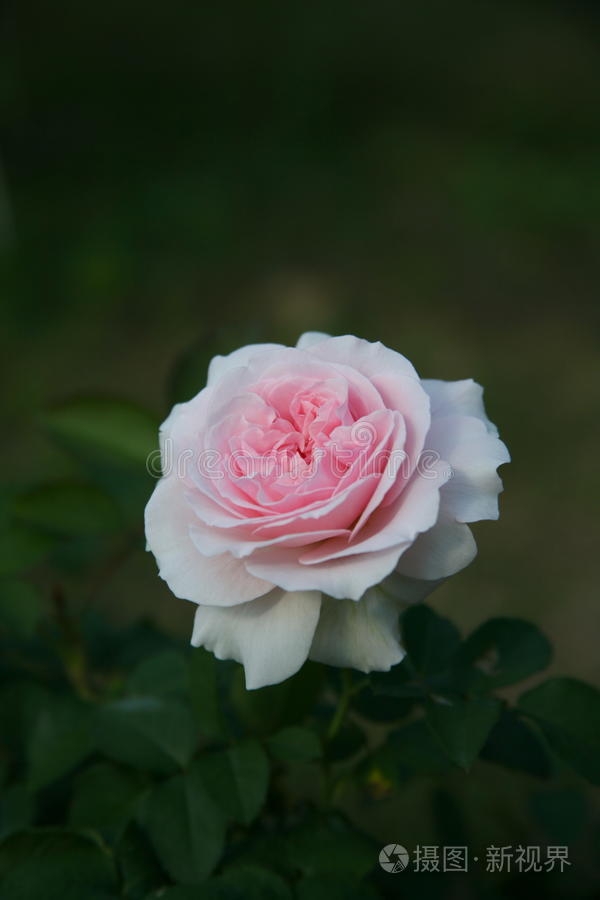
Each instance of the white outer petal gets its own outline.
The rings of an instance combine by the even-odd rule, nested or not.
[[[233,659],[244,664],[247,690],[254,689],[281,682],[296,673],[307,659],[319,617],[322,596],[316,591],[287,592],[275,589],[268,594],[249,603],[229,608],[200,606],[196,612],[192,640],[192,646],[203,646],[214,653],[218,659]]]
[[[303,348],[325,361],[341,363],[355,368],[360,372],[370,378],[376,378],[382,375],[407,375],[420,382],[419,378],[412,363],[403,355],[379,342],[370,342],[352,335],[344,335],[331,337],[323,336],[320,341],[311,339],[314,333],[310,333],[308,347]]]
[[[423,579],[434,581],[453,575],[468,565],[476,557],[477,549],[471,530],[467,525],[442,517],[430,530],[418,536],[415,542],[400,558],[397,571],[414,579]]]
[[[175,475],[160,479],[145,509],[145,529],[148,549],[152,551],[158,563],[160,576],[166,581],[175,596],[197,603],[230,606],[252,600],[270,591],[273,585],[248,573],[243,563],[227,553],[209,558],[202,555],[197,549],[190,536],[189,529],[195,518],[185,499],[183,484]]]
[[[423,380],[423,386],[430,396],[432,421],[426,444],[427,448],[435,450],[452,465],[454,476],[442,491],[441,512],[464,522],[498,518],[498,495],[502,490],[502,482],[495,469],[500,465],[510,461],[510,455],[505,445],[498,437],[498,430],[486,415],[483,400],[483,388],[470,378],[461,381],[449,382],[438,380]]]
[[[489,432],[481,419],[470,416],[450,415],[433,419],[426,443],[427,448],[438,452],[452,467],[452,478],[441,490],[441,511],[461,522],[471,522],[483,519],[498,519],[498,496],[502,489],[502,482],[496,470],[498,466],[510,461],[508,450],[501,440]]]
[[[359,602],[324,597],[319,622],[310,652],[310,659],[338,667],[350,667],[363,672],[378,671],[387,671],[402,660],[404,652],[399,642],[400,635],[398,621],[401,605],[399,601],[386,595],[375,587],[365,593]]]
[[[399,571],[400,565],[396,570],[389,575],[378,587],[378,589],[398,600],[403,610],[407,606],[424,601],[428,595],[446,579],[429,580],[412,578],[403,574]]]
[[[498,466],[510,461],[510,456],[495,427],[486,416],[482,398],[482,388],[471,380],[452,382],[425,380],[423,384],[431,398],[432,423],[426,441],[426,448],[440,454],[452,466],[452,478],[440,489],[440,505],[438,521],[430,530],[420,535],[399,561],[398,572],[416,579],[442,579],[459,571],[471,562],[477,551],[473,535],[465,523],[485,519],[498,519],[498,495],[502,489],[502,482],[496,471]]]
[[[312,346],[330,338],[332,335],[320,332],[304,332],[297,341],[296,348],[306,350]]]
[[[422,383],[430,398],[432,419],[436,416],[443,416],[451,414],[458,414],[476,417],[483,421],[489,433],[498,436],[498,429],[489,419],[485,411],[483,400],[483,387],[471,379],[450,382],[436,379],[423,379]]]
[[[163,472],[179,471],[181,466],[180,453],[186,453],[197,448],[197,434],[199,426],[205,419],[212,392],[209,388],[204,387],[196,395],[186,402],[178,403],[173,406],[168,416],[162,423],[159,430],[159,438],[163,462]]]
[[[246,366],[250,360],[262,352],[277,349],[285,349],[284,345],[272,343],[265,343],[263,344],[250,344],[236,350],[226,356],[218,355],[211,360],[208,370],[207,385],[212,385],[231,369]]]

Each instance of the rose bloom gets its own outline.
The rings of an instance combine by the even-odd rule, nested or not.
[[[471,380],[449,382],[421,379],[408,359],[387,347],[350,336],[335,337],[310,332],[301,337],[295,349],[275,344],[250,345],[210,362],[207,386],[188,402],[176,405],[160,429],[164,471],[146,507],[146,540],[172,593],[197,604],[192,644],[205,647],[221,659],[234,659],[244,664],[247,689],[278,683],[298,671],[307,658],[365,671],[387,671],[403,658],[398,622],[402,605],[424,598],[439,581],[463,568],[475,557],[476,547],[468,522],[498,518],[498,495],[503,487],[495,468],[510,459],[506,448],[484,411],[481,387]]]

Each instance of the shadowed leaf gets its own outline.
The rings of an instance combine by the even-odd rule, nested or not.
[[[463,699],[450,702],[442,702],[428,701],[426,706],[427,722],[446,753],[454,763],[467,771],[479,754],[493,726],[499,717],[502,707],[501,701],[493,697]]]
[[[600,691],[588,684],[572,678],[553,678],[526,692],[519,698],[518,705],[521,711],[534,720],[541,728],[552,750],[581,775],[595,784],[600,784]]]
[[[185,884],[199,884],[208,876],[218,861],[224,848],[225,832],[225,817],[206,789],[202,772],[197,767],[193,767],[185,774],[175,776],[156,786],[142,806],[140,819],[164,868],[175,881]]]
[[[513,770],[520,771],[543,778],[548,777],[551,773],[552,768],[550,759],[538,735],[533,729],[512,710],[503,710],[499,719],[493,727],[481,752],[481,758],[493,763],[497,763]]]
[[[0,900],[61,900],[107,900],[117,894],[117,879],[112,859],[106,849],[93,836],[63,829],[38,829],[18,833],[10,837],[0,845]]]
[[[546,637],[531,623],[515,618],[494,618],[485,622],[466,639],[458,652],[455,667],[456,672],[467,686],[487,689],[500,687],[520,681],[547,667],[551,659],[552,649]]]
[[[95,719],[96,744],[103,753],[119,762],[162,774],[172,773],[178,766],[185,766],[190,760],[196,745],[196,733],[190,709],[182,702],[172,698],[146,697],[129,697],[98,708]]]

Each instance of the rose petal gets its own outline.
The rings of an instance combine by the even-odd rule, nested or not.
[[[265,351],[277,349],[286,349],[283,345],[271,343],[264,343],[262,344],[251,344],[238,349],[227,355],[218,355],[213,358],[209,364],[208,373],[207,384],[211,385],[220,379],[231,369],[246,366],[251,359]]]
[[[315,529],[299,533],[293,532],[277,537],[269,537],[264,540],[236,538],[230,530],[224,535],[217,529],[211,529],[202,523],[196,523],[190,527],[190,537],[199,552],[207,557],[215,557],[223,554],[224,546],[228,548],[227,552],[237,559],[249,558],[251,554],[264,547],[279,547],[279,546],[304,548],[312,543],[317,543],[335,537],[340,537],[349,533],[346,529]]]
[[[189,527],[196,519],[185,500],[183,483],[173,475],[159,480],[145,510],[145,528],[148,549],[152,551],[158,563],[160,576],[166,581],[175,596],[197,603],[230,606],[252,600],[270,591],[273,585],[250,574],[241,562],[228,553],[209,558],[199,553],[189,534]]]
[[[458,381],[447,381],[432,379],[423,379],[422,384],[430,397],[432,418],[455,414],[471,416],[481,419],[484,423],[489,433],[498,436],[498,428],[488,419],[483,402],[483,387],[470,378]]]
[[[205,500],[198,495],[187,494],[187,503],[196,515],[193,521],[192,536],[199,551],[207,555],[214,555],[227,551],[238,557],[248,556],[255,550],[268,545],[278,539],[293,539],[300,534],[307,536],[306,544],[321,540],[319,534],[326,531],[345,533],[369,498],[377,482],[377,475],[371,475],[351,485],[343,492],[323,503],[316,504],[292,516],[275,520],[268,517],[243,521],[235,520],[230,526],[212,510],[207,509]],[[310,540],[311,532],[317,536]]]
[[[308,349],[310,353],[323,360],[340,363],[346,365],[351,365],[368,377],[378,377],[384,373],[409,375],[418,380],[418,376],[414,367],[406,357],[386,347],[380,342],[370,342],[351,335],[324,338],[321,342],[309,341]]]
[[[228,608],[200,606],[196,612],[192,641],[193,646],[204,646],[220,659],[233,659],[244,664],[247,690],[251,690],[280,682],[296,673],[307,658],[319,617],[321,598],[317,591],[286,592],[276,589],[251,603]]]
[[[316,344],[320,343],[324,340],[330,339],[331,336],[327,334],[319,332],[304,332],[297,341],[296,348],[305,350]]]
[[[419,533],[428,531],[437,521],[440,504],[440,491],[450,476],[450,469],[445,461],[437,461],[428,468],[427,474],[416,472],[408,485],[394,505],[377,509],[372,515],[366,526],[350,541],[340,538],[329,540],[326,545],[308,551],[299,558],[301,562],[310,565],[327,560],[339,559],[357,554],[383,550],[392,546],[409,547]]]
[[[368,588],[378,583],[394,570],[404,546],[391,547],[381,551],[354,555],[343,559],[328,561],[308,566],[301,564],[299,560],[302,551],[287,548],[269,547],[257,551],[244,561],[249,572],[257,577],[269,580],[288,590],[298,590],[315,589],[336,598],[358,600]]]
[[[399,572],[400,563],[399,567],[386,578],[378,587],[381,590],[388,595],[393,597],[400,603],[403,608],[422,601],[446,579],[442,578],[433,580],[418,579],[404,575]]]
[[[470,528],[465,524],[443,517],[428,531],[420,535],[401,557],[398,566],[398,572],[413,578],[432,580],[445,578],[461,570],[473,560],[477,553],[477,547]]]
[[[427,447],[441,455],[452,466],[453,476],[442,490],[443,511],[460,522],[472,522],[484,519],[497,519],[499,515],[498,504],[498,495],[502,490],[502,482],[496,471],[497,466],[511,461],[507,449],[502,441],[487,430],[485,423],[480,419],[469,416],[452,415],[434,419],[427,440]]]
[[[378,671],[387,671],[402,660],[405,652],[400,645],[398,621],[401,603],[395,599],[385,595],[377,587],[367,591],[361,600],[335,599],[328,597],[323,598],[321,613],[309,655],[312,660],[340,667],[351,667],[363,672]]]

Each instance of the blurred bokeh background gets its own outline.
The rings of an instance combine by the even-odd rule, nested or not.
[[[500,522],[478,526],[479,559],[438,593],[432,602],[469,627],[493,613],[529,615],[556,641],[556,670],[599,681],[597,575],[599,472],[596,456],[599,414],[597,265],[600,247],[600,61],[597,5],[584,2],[355,2],[152,4],[128,1],[53,6],[33,0],[3,5],[0,53],[2,141],[0,208],[3,327],[2,377],[4,471],[18,484],[69,465],[53,451],[34,419],[50,403],[81,393],[120,393],[164,416],[169,406],[169,374],[181,354],[204,340],[223,353],[250,339],[294,342],[300,331],[315,329],[379,339],[408,356],[424,376],[451,379],[473,377],[485,386],[488,409],[512,452]],[[101,602],[127,616],[151,609],[168,627],[187,628],[192,611],[169,595],[156,578],[153,561],[141,553],[117,571]]]
[[[479,558],[434,594],[430,603],[468,630],[492,615],[517,615],[534,620],[555,643],[552,671],[600,683],[598,577],[599,426],[600,416],[598,265],[600,254],[600,58],[598,5],[584,0],[460,0],[417,4],[354,0],[148,4],[133,0],[56,4],[8,1],[0,14],[0,207],[2,439],[4,481],[14,487],[72,474],[75,463],[49,440],[38,419],[49,406],[77,395],[120,395],[165,418],[189,353],[227,352],[248,341],[295,341],[303,330],[351,333],[385,343],[408,356],[423,376],[452,380],[471,376],[483,385],[488,409],[514,459],[505,469],[500,522],[476,525]],[[187,637],[194,609],[169,595],[139,534],[134,552],[117,554],[86,600],[119,623],[150,615],[171,632]],[[519,782],[484,768],[455,778],[482,839],[515,841],[520,832]],[[430,814],[421,801],[428,788],[421,780],[408,787],[400,804],[416,842],[431,837]],[[385,840],[399,840],[397,804],[352,812]],[[565,837],[559,796],[556,837]],[[79,600],[76,572],[70,595]]]

